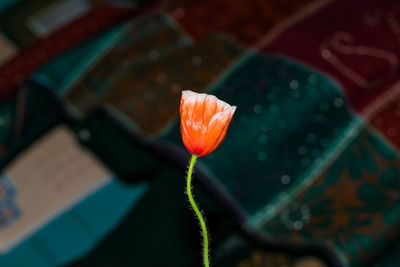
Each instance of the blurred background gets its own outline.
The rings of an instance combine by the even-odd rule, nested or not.
[[[29,266],[201,266],[201,239],[199,226],[188,205],[185,193],[185,174],[190,155],[182,144],[179,128],[179,104],[182,89],[210,93],[238,108],[223,144],[212,154],[199,160],[194,176],[194,194],[206,216],[211,238],[211,261],[214,266],[263,267],[400,266],[400,3],[396,0],[152,0],[39,0],[33,1],[1,0],[0,8],[0,266],[10,267]]]

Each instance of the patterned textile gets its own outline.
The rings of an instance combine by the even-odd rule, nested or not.
[[[32,72],[31,79],[50,88],[75,123],[95,128],[92,136],[100,145],[90,147],[105,161],[113,156],[120,160],[112,166],[125,174],[157,169],[156,165],[169,166],[173,162],[186,166],[189,157],[181,141],[178,114],[180,92],[185,89],[211,93],[223,100],[238,107],[224,143],[212,154],[199,160],[196,177],[218,201],[224,205],[250,237],[268,246],[294,250],[308,248],[318,251],[334,264],[340,266],[386,266],[388,262],[399,262],[398,249],[400,242],[400,125],[400,42],[400,3],[396,0],[323,0],[317,1],[289,0],[255,1],[236,0],[192,1],[176,0],[152,13],[122,24],[77,46],[86,31],[52,55],[57,57],[43,65],[50,57],[44,57],[20,74],[24,77]],[[31,53],[23,52],[0,69],[0,97],[12,94],[18,69],[24,69],[21,59]],[[0,149],[8,147],[11,134],[17,126],[11,126],[14,102],[10,101],[0,105]],[[235,265],[247,266],[272,259],[256,252]],[[117,17],[99,27],[103,29],[128,16],[117,12],[122,6],[106,9]],[[273,264],[293,264],[292,259],[278,257]],[[100,113],[113,122],[101,123],[94,119]],[[123,140],[113,132],[121,128],[128,134]],[[32,114],[44,114],[48,109],[32,109]],[[82,26],[86,20],[76,20],[74,25]],[[58,54],[72,46],[76,47],[62,54]],[[47,45],[39,49],[53,51]],[[129,162],[130,156],[140,163]]]
[[[262,223],[261,227],[268,238],[276,238],[284,242],[289,236],[297,242],[311,239],[317,242],[325,241],[334,248],[343,260],[361,264],[363,259],[370,257],[372,250],[381,249],[383,236],[390,240],[398,230],[396,226],[400,218],[399,186],[400,160],[398,152],[389,146],[372,130],[368,128],[360,133],[346,148],[337,159],[315,178],[313,186],[301,191],[291,201],[273,211],[269,220]]]
[[[372,124],[375,128],[379,130],[384,137],[396,147],[399,149],[400,147],[400,140],[399,136],[400,132],[399,117],[400,119],[400,95],[399,95],[387,100],[387,105],[384,106],[377,114],[373,116],[372,120]]]
[[[278,53],[301,61],[305,64],[313,66],[330,75],[341,83],[351,106],[359,112],[368,112],[373,101],[379,101],[379,96],[392,89],[398,80],[400,70],[399,66],[400,8],[397,1],[391,0],[381,3],[371,0],[358,0],[350,2],[343,0],[341,1],[333,1],[312,15],[284,30],[276,39],[264,45],[262,49],[268,53]],[[289,45],[293,42],[297,42],[296,46]],[[338,19],[338,11],[340,11],[340,19]]]
[[[40,38],[35,41],[31,40],[28,43],[16,56],[5,62],[5,64],[0,65],[0,100],[9,98],[13,94],[16,87],[21,84],[23,80],[39,67],[52,58],[87,39],[88,37],[96,35],[125,20],[148,10],[146,9],[138,9],[127,6],[123,6],[105,5],[103,4],[84,15],[79,17],[75,20],[68,24],[64,25],[59,29],[52,32],[47,36]],[[8,21],[6,25],[13,24]]]
[[[190,45],[180,32],[173,28],[173,24],[166,18],[161,16],[147,18],[131,27],[101,59],[100,63],[93,68],[67,93],[66,98],[73,108],[81,114],[86,114],[101,103],[117,108],[120,115],[129,118],[142,134],[151,135],[163,129],[176,115],[179,105],[179,94],[182,88],[191,88],[195,90],[203,91],[211,81],[229,65],[241,51],[240,47],[230,41],[218,36],[211,37],[194,45]],[[141,101],[143,96],[145,101]]]
[[[203,38],[213,32],[222,32],[245,44],[251,45],[263,38],[268,32],[272,30],[285,20],[309,4],[318,0],[301,0],[297,1],[285,0],[281,0],[269,1],[267,5],[264,0],[253,0],[250,5],[247,1],[239,0],[210,0],[206,1],[189,1],[189,4],[184,1],[180,1],[171,7],[170,13],[177,21],[189,34],[193,38],[197,40]]]
[[[229,137],[225,141],[223,147],[211,155],[199,161],[205,165],[208,173],[225,186],[228,191],[238,203],[240,211],[251,217],[264,210],[265,204],[269,202],[281,192],[289,189],[302,180],[315,169],[315,161],[319,161],[335,147],[342,136],[346,128],[354,119],[347,109],[338,87],[326,78],[300,66],[281,58],[250,54],[246,56],[224,80],[219,82],[217,87],[212,89],[212,93],[221,99],[238,106],[235,117],[231,123]],[[177,124],[165,138],[182,148],[179,128]],[[232,165],[232,161],[238,164]]]

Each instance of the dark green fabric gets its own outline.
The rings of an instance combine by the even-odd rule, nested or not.
[[[211,89],[211,93],[223,100],[238,107],[230,126],[225,141],[213,154],[199,160],[200,164],[205,168],[210,175],[211,182],[222,186],[236,202],[240,209],[251,217],[262,210],[280,193],[286,191],[306,178],[314,166],[315,162],[323,158],[325,154],[330,152],[343,135],[343,131],[353,119],[337,86],[325,77],[311,70],[283,58],[252,54],[247,57],[224,79]],[[169,134],[164,139],[173,143],[183,151],[178,121]]]
[[[334,247],[345,265],[358,266],[363,266],[363,259],[368,257],[374,251],[381,251],[397,233],[397,226],[400,221],[400,203],[398,195],[400,166],[400,155],[381,138],[375,131],[368,127],[362,131],[346,148],[334,162],[328,166],[327,170],[316,177],[312,187],[304,189],[288,203],[280,207],[272,218],[262,225],[262,230],[270,240],[280,240],[280,242],[316,242],[321,243],[326,242]]]

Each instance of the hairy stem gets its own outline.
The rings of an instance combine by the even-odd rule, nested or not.
[[[189,200],[190,203],[199,221],[202,229],[203,243],[203,257],[204,265],[205,267],[209,267],[208,243],[208,237],[206,225],[204,219],[195,202],[191,191],[191,181],[193,169],[196,161],[197,157],[196,155],[192,155],[192,156],[189,167],[187,178],[187,193]]]

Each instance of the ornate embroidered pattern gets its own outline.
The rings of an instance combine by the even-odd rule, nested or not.
[[[344,262],[360,263],[372,256],[371,252],[381,249],[397,230],[396,226],[400,220],[400,155],[390,147],[372,130],[367,128],[360,136],[356,138],[334,162],[309,186],[291,200],[289,204],[285,205],[276,211],[276,216],[263,224],[262,229],[268,239],[280,240],[284,242],[327,242],[341,255]],[[298,207],[306,207],[308,215],[306,222],[302,215],[302,210]]]
[[[399,64],[400,58],[399,26],[400,16],[400,6],[397,0],[390,0],[380,3],[373,0],[357,0],[350,2],[343,0],[338,0],[329,4],[314,14],[286,29],[272,42],[264,47],[263,51],[270,53],[277,53],[286,55],[302,61],[331,75],[343,85],[350,103],[357,111],[361,112],[378,97],[390,89],[398,79],[400,72]],[[291,45],[298,40],[303,40],[297,45]],[[340,20],[338,20],[338,10],[340,10]]]

